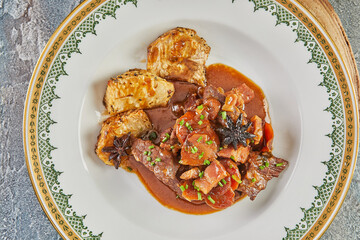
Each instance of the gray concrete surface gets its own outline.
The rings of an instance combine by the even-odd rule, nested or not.
[[[360,160],[358,155],[357,163],[352,182],[344,202],[342,206],[333,222],[325,233],[322,238],[324,240],[359,240],[360,238]],[[352,47],[357,64],[358,69],[360,69],[360,0],[329,0],[341,20]]]
[[[44,214],[33,191],[28,175],[23,152],[22,137],[23,105],[29,81],[36,62],[45,44],[61,22],[81,1],[77,0],[0,0],[0,239],[61,239]],[[341,239],[360,239],[360,161],[358,161],[357,166],[350,189],[342,207],[332,224],[322,238],[334,240]],[[360,0],[329,0],[339,15],[349,38],[359,67],[360,63]]]

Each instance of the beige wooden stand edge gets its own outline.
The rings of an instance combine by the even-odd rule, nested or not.
[[[338,16],[331,5],[327,0],[296,0],[301,4],[313,15],[324,28],[328,33],[333,40],[341,54],[350,76],[353,82],[355,93],[357,97],[358,105],[360,105],[360,100],[359,96],[360,88],[360,79],[356,61],[348,38],[347,37],[344,29]]]

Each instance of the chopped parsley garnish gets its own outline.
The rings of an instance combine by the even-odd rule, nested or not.
[[[209,201],[213,204],[215,204],[215,201],[210,197],[212,196],[209,196],[207,197]]]
[[[170,135],[167,133],[165,133],[165,138],[161,141],[164,142],[165,142],[170,139]]]
[[[204,152],[202,152],[199,156],[198,158],[200,159],[204,156]]]
[[[192,184],[195,190],[200,191],[200,190],[195,184],[195,179]]]
[[[240,184],[242,182],[237,176],[233,174],[231,177],[233,178],[231,179],[233,179]]]
[[[151,162],[150,161],[153,159],[151,157],[147,157],[147,161]]]
[[[204,122],[200,120],[199,122],[198,120],[198,125],[202,125],[203,123]]]
[[[212,163],[208,160],[204,160],[204,163],[202,164],[206,165],[210,165]]]
[[[142,154],[147,155],[148,153],[148,151],[144,151],[144,153]]]
[[[191,152],[194,154],[198,152],[198,148],[195,146],[193,147],[191,147]]]
[[[204,174],[204,171],[202,171],[199,173],[199,177],[202,178]]]
[[[213,142],[214,141],[210,140],[205,142],[209,145],[213,143]]]
[[[263,165],[259,166],[259,168],[260,170],[264,170],[266,168],[264,167],[266,166]]]
[[[150,145],[152,146],[149,146],[149,149],[154,149],[154,145]]]
[[[235,160],[235,158],[232,154],[232,156],[230,156],[230,159]]]
[[[265,167],[269,167],[270,163],[269,165],[269,162],[266,161],[265,163]]]
[[[183,126],[185,122],[183,118],[179,123],[179,125]]]
[[[196,193],[198,194],[198,200],[202,200],[202,197],[200,192]]]
[[[160,162],[161,160],[161,158],[157,157],[155,160],[156,162]]]
[[[183,193],[185,191],[185,187],[181,185],[180,188]]]
[[[222,111],[221,114],[222,119],[225,120],[226,120],[227,116],[226,118],[227,115],[225,111]]]
[[[197,109],[202,110],[203,109],[203,105],[199,105],[197,108]]]
[[[151,165],[154,166],[155,164],[155,162],[151,162]]]
[[[193,129],[189,123],[187,122],[186,121],[185,126],[189,129],[187,130],[192,131]]]
[[[202,120],[204,120],[205,116],[203,115],[201,115],[200,118]]]
[[[227,182],[225,179],[223,179],[221,180],[224,185],[228,183]]]
[[[198,138],[197,141],[197,142],[201,142],[203,138],[202,136]]]
[[[254,182],[257,180],[254,178],[252,178],[251,181]]]
[[[284,163],[282,161],[281,163],[277,163],[276,166],[277,167],[283,166]]]
[[[218,185],[222,187],[223,187],[223,185],[219,180]]]
[[[176,147],[174,146],[170,146],[170,149],[174,149]]]

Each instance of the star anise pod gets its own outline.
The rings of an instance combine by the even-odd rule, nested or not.
[[[121,162],[121,158],[122,156],[126,156],[128,155],[127,150],[131,148],[130,141],[130,137],[131,133],[128,133],[120,138],[116,136],[115,137],[113,141],[113,146],[105,147],[102,150],[102,152],[106,153],[110,153],[109,157],[109,161],[113,161],[115,167],[117,170]]]
[[[255,137],[255,135],[250,133],[246,131],[251,125],[252,123],[250,122],[244,125],[242,124],[243,120],[243,114],[240,114],[239,118],[237,120],[235,124],[228,116],[226,116],[227,126],[222,128],[217,129],[217,131],[221,137],[222,143],[223,146],[232,144],[232,145],[236,151],[238,146],[240,144],[241,144],[245,147],[247,146],[246,139],[250,139]]]

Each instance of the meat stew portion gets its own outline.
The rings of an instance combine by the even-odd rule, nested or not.
[[[188,77],[181,79],[163,71],[166,76],[162,76],[169,82],[173,89],[166,99],[167,105],[156,105],[159,107],[142,109],[140,104],[133,104],[145,117],[147,125],[136,132],[129,128],[118,136],[115,130],[111,132],[103,127],[100,139],[111,138],[106,144],[97,144],[96,152],[105,163],[114,163],[115,167],[121,167],[136,173],[154,196],[166,206],[186,213],[197,214],[209,213],[229,207],[244,196],[249,196],[253,201],[272,178],[278,177],[288,164],[286,160],[275,157],[271,153],[274,133],[271,125],[265,96],[260,88],[249,79],[234,69],[223,64],[214,64],[206,67],[206,74],[200,69],[205,67],[206,55],[198,66],[193,74],[204,73],[200,78],[192,80]],[[177,45],[169,46],[162,39],[177,37],[181,29],[177,28],[174,35],[166,33],[149,46],[151,62],[148,62],[148,71],[154,70],[154,82],[159,81],[155,76],[161,69],[162,59],[169,65],[167,70],[182,69],[182,64],[187,64],[180,57],[189,58],[194,57],[186,53],[178,54],[175,62],[171,51],[164,53],[165,59],[155,53],[161,48],[182,50]],[[117,123],[112,123],[114,117],[108,119],[105,126],[110,125],[125,129],[126,122],[122,120],[128,113],[117,114]],[[190,31],[186,31],[188,40],[197,42],[205,46],[206,42]],[[131,81],[135,81],[137,76],[133,75]],[[121,153],[116,154],[116,149],[121,149]],[[102,158],[109,155],[109,160]],[[113,101],[116,105],[116,99],[109,99]],[[187,51],[191,45],[186,45]],[[110,158],[116,156],[116,161]]]
[[[272,139],[264,138],[265,126],[265,119],[255,115],[249,118],[245,109],[246,105],[256,98],[254,91],[250,91],[246,83],[236,83],[235,87],[226,92],[220,87],[209,85],[195,92],[191,91],[190,96],[176,91],[176,83],[174,98],[180,93],[183,97],[175,102],[173,101],[165,108],[151,109],[153,115],[156,110],[159,120],[164,112],[173,116],[172,124],[157,123],[161,125],[173,125],[165,130],[160,128],[150,130],[158,133],[156,139],[149,140],[148,138],[138,137],[132,142],[131,153],[137,162],[145,166],[148,171],[155,175],[158,180],[176,194],[170,198],[176,198],[176,201],[182,202],[187,201],[197,206],[206,204],[209,208],[208,212],[224,209],[235,203],[239,196],[249,196],[253,201],[260,191],[265,189],[268,181],[277,176],[284,170],[288,162],[282,159],[274,157],[266,147],[271,145]],[[233,108],[225,110],[226,98],[232,94],[236,97],[235,103],[231,103]],[[182,115],[173,111],[173,104],[184,105]],[[237,109],[237,119],[232,121],[234,109]],[[246,96],[249,100],[243,102],[242,97]],[[264,108],[263,104],[257,108]],[[169,198],[162,196],[162,200]],[[246,93],[241,92],[244,88]]]

